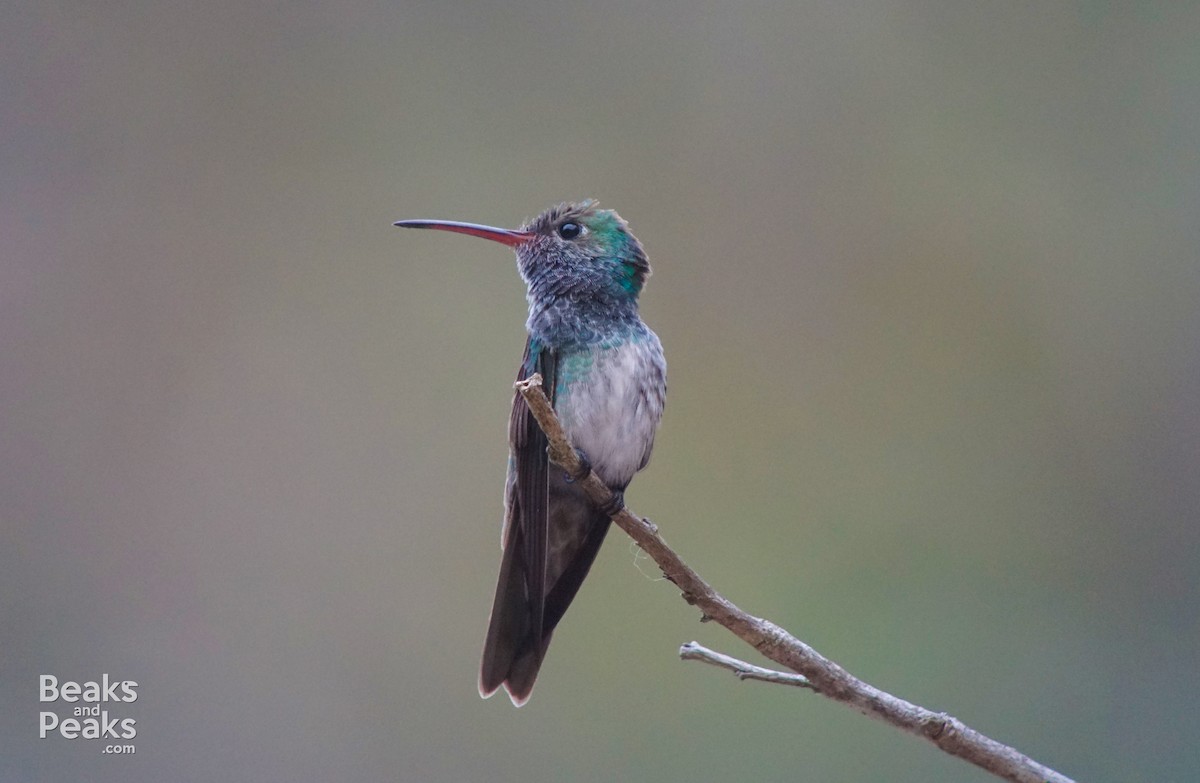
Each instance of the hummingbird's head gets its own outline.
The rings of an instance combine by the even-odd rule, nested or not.
[[[650,272],[650,266],[641,244],[629,230],[626,222],[615,211],[599,208],[595,201],[587,200],[577,203],[566,203],[550,208],[518,229],[504,229],[476,224],[434,220],[405,220],[394,224],[401,227],[428,228],[463,233],[506,244],[516,250],[519,273],[527,284],[531,300],[545,303],[562,300],[595,304],[629,304],[635,302]]]
[[[550,208],[523,226],[521,230],[530,239],[516,246],[519,271],[529,287],[531,296],[623,302],[636,300],[651,270],[643,246],[629,230],[628,225],[615,211],[600,208],[595,201],[586,200],[578,203],[566,203]]]

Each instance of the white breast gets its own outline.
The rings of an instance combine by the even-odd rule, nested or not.
[[[649,338],[609,348],[594,348],[583,354],[561,357],[559,368],[561,381],[556,406],[565,429],[575,446],[586,454],[599,476],[610,486],[623,488],[648,460],[662,412],[665,393],[665,382],[660,344],[652,332]]]

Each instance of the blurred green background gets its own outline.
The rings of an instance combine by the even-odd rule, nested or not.
[[[873,684],[955,716],[1080,780],[1195,780],[1200,760],[1200,9],[1193,3],[653,3],[7,3],[0,15],[0,737],[3,780],[213,781],[991,780],[923,743],[810,694],[752,683],[674,656],[688,639],[759,661],[721,628],[705,626],[616,531],[558,633],[529,706],[477,697],[476,668],[495,578],[510,385],[523,344],[524,292],[508,250],[466,238],[391,229],[395,218],[435,217],[514,225],[558,201],[593,196],[629,219],[655,265],[642,310],[667,347],[671,391],[655,457],[627,497],[705,577],[751,612],[772,618]],[[136,756],[102,756],[99,741],[37,739],[39,674],[84,681],[104,674],[140,682],[138,702],[111,711],[137,719]]]

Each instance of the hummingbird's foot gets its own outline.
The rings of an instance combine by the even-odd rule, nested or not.
[[[657,534],[659,529],[657,525],[651,521],[648,517],[643,517],[642,520],[646,525],[649,529],[651,533]]]
[[[585,452],[577,448],[575,449],[576,455],[579,461],[579,469],[574,473],[567,471],[564,476],[566,482],[571,483],[584,480],[592,470],[592,465]]]
[[[619,513],[624,507],[624,494],[623,490],[613,490],[609,502],[600,507],[600,510],[608,516],[612,517]]]

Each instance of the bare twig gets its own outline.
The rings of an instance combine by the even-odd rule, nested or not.
[[[712,650],[692,641],[681,646],[679,652],[680,658],[684,660],[696,660],[733,671],[739,680],[757,680],[775,684],[789,685],[799,687],[814,688],[808,679],[802,675],[777,671],[757,666],[741,660]]]
[[[657,528],[622,506],[611,518],[658,564],[664,575],[682,591],[684,600],[755,648],[767,658],[807,678],[812,690],[914,735],[925,738],[945,752],[968,761],[997,776],[1018,783],[1073,783],[1071,779],[976,731],[948,714],[933,712],[869,685],[772,622],[747,614],[711,587],[658,536]],[[540,375],[536,374],[515,385],[548,438],[550,459],[573,475],[580,473],[582,464],[541,388]],[[592,501],[602,508],[613,501],[612,492],[593,471],[578,482]]]

